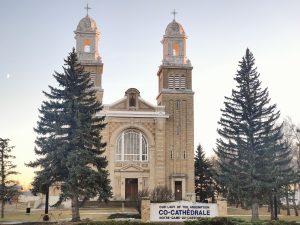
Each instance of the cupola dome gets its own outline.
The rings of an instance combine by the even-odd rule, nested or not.
[[[169,23],[165,31],[165,35],[168,36],[185,35],[184,29],[183,29],[182,25],[175,21],[175,19],[170,23]]]
[[[83,32],[97,32],[97,26],[95,20],[90,17],[88,15],[86,16],[80,20],[80,21],[77,27],[76,31]]]

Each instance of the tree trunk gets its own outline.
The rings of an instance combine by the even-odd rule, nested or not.
[[[278,220],[278,206],[276,191],[274,194],[274,219],[277,220]]]
[[[290,212],[289,199],[289,190],[288,192],[289,187],[287,185],[285,188],[285,193],[286,203],[287,211],[287,215],[290,216]]]
[[[281,213],[281,203],[278,199],[277,204],[277,210],[279,216]]]
[[[259,207],[258,202],[256,197],[254,197],[252,203],[251,207],[252,211],[252,216],[251,221],[255,221],[259,220],[259,210],[258,212]]]
[[[5,196],[6,192],[5,179],[5,173],[6,173],[4,165],[5,165],[4,162],[4,154],[5,148],[4,148],[0,150],[1,154],[1,172],[0,170],[1,178],[1,196],[2,200],[1,211],[1,218],[4,218],[4,214],[5,200],[6,199]]]
[[[238,208],[239,207],[239,203],[240,202],[236,201],[236,206],[234,207]]]
[[[45,197],[45,213],[43,219],[43,221],[49,221],[48,208],[49,210],[49,187],[47,187],[47,189]]]
[[[71,201],[72,213],[72,219],[71,221],[73,222],[80,221],[79,206],[78,196],[73,196]]]
[[[245,205],[244,201],[240,201],[241,207],[243,209],[245,209]]]
[[[5,204],[5,200],[3,197],[2,201],[1,210],[1,218],[4,218],[4,210]]]
[[[294,184],[294,188],[292,196],[292,200],[293,206],[295,212],[295,216],[299,216],[296,203],[295,199],[296,189],[296,184]]]
[[[269,199],[269,204],[270,214],[271,220],[275,220],[274,209],[273,201],[273,197],[272,194],[270,194]]]

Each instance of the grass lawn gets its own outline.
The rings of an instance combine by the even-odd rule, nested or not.
[[[239,218],[249,221],[251,220],[251,210],[246,210],[239,208],[232,207],[228,207],[228,216],[232,217]],[[291,211],[291,216],[287,216],[286,214],[286,210],[281,210],[281,212],[278,216],[280,220],[291,221],[300,221],[300,217],[298,215],[298,217],[294,215],[294,211],[293,210],[289,210]],[[261,207],[259,210],[260,219],[263,220],[270,220],[270,214],[267,210],[267,207]],[[300,209],[299,212],[300,214]]]
[[[26,214],[24,210],[10,210],[6,212],[5,211],[5,216],[4,218],[0,218],[0,223],[1,225],[1,221],[30,221],[28,222],[37,221],[41,221],[43,220],[44,212],[43,210],[32,210],[30,214]],[[80,209],[80,213],[81,219],[89,219],[95,221],[97,221],[106,220],[109,215],[115,213],[122,213],[122,209],[120,208],[108,209],[106,208],[96,209],[92,208],[94,209]],[[50,221],[70,221],[71,219],[71,209],[50,209],[49,212]],[[125,209],[127,213],[136,213],[136,209],[127,208]]]

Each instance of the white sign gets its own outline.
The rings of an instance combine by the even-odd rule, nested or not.
[[[178,202],[160,203],[151,203],[150,210],[150,221],[161,221],[159,222],[168,221],[174,221],[194,220],[203,217],[214,217],[218,216],[218,209],[217,204],[209,203],[196,203],[185,201],[176,201]]]

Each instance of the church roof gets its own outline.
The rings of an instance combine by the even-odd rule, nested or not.
[[[181,24],[179,24],[175,19],[170,23],[169,23],[165,31],[165,35],[168,36],[185,35],[185,32]]]
[[[77,30],[75,31],[84,32],[97,32],[97,26],[95,20],[90,17],[87,14],[85,17],[81,19],[77,27]]]

